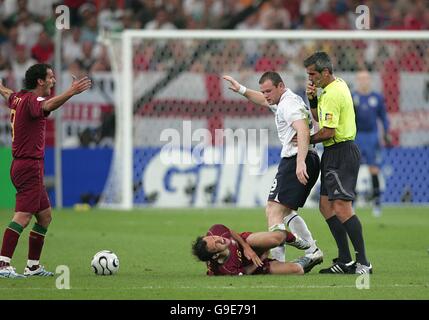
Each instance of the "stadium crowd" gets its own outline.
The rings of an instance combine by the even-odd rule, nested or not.
[[[127,28],[152,30],[157,29],[220,29],[235,15],[251,4],[250,0],[229,1],[225,0],[97,0],[90,1],[78,0],[40,0],[36,1],[20,0],[0,0],[0,71],[7,71],[10,80],[23,78],[25,70],[34,63],[54,63],[54,39],[56,17],[55,8],[60,4],[68,5],[71,15],[71,28],[64,33],[63,48],[63,67],[76,75],[92,72],[111,70],[106,48],[97,42],[97,37],[101,30],[119,31]],[[398,30],[420,30],[429,28],[429,6],[426,0],[411,1],[402,0],[362,1],[348,0],[270,0],[262,8],[234,27],[239,30],[351,30],[355,29],[356,7],[362,3],[370,7],[371,29]],[[270,70],[302,68],[301,58],[315,49],[315,43],[271,42],[245,42],[241,44],[231,41],[192,66],[191,71],[209,72],[222,66],[223,71],[250,69],[259,72]],[[325,42],[323,49],[337,57],[339,71],[353,71],[363,67],[377,69],[390,63],[390,58],[394,56],[399,68],[408,71],[429,71],[429,48],[417,41],[397,43],[379,46],[369,41],[351,41],[349,46],[339,46],[332,42]],[[172,41],[162,47],[147,43],[136,48],[134,67],[139,70],[162,70],[171,64],[185,58],[193,46],[184,42]]]

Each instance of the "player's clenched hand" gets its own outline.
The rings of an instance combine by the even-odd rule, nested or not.
[[[254,263],[254,265],[258,267],[263,266],[263,263],[259,257],[250,246],[246,248],[242,248],[244,249],[243,252],[246,258]]]
[[[306,185],[308,181],[309,176],[308,175],[306,165],[304,161],[300,162],[297,162],[296,171],[296,173],[297,177],[301,184]]]
[[[73,83],[72,81],[71,89],[74,95],[78,94],[89,89],[92,85],[92,81],[87,77],[83,77],[83,78],[78,80],[75,76],[71,76],[73,77]]]
[[[237,93],[240,88],[240,83],[230,76],[224,74],[223,79],[229,82],[230,83],[229,88],[231,90]]]
[[[317,94],[317,89],[315,85],[314,85],[312,81],[308,82],[306,89],[306,93],[309,100],[312,100]]]

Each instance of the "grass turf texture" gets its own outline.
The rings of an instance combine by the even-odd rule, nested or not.
[[[136,210],[128,213],[111,211],[93,210],[82,212],[70,210],[55,210],[53,222],[49,228],[41,261],[48,270],[55,271],[57,265],[67,265],[70,269],[70,290],[57,290],[55,284],[57,275],[52,278],[0,279],[0,299],[220,299],[429,299],[429,275],[427,268],[429,261],[429,217],[427,208],[411,207],[385,208],[382,218],[377,219],[372,217],[369,210],[361,209],[358,213],[363,225],[368,256],[374,267],[374,273],[370,278],[370,289],[358,290],[355,285],[357,277],[353,275],[319,275],[318,270],[329,265],[337,253],[334,241],[325,222],[315,209],[303,209],[301,213],[325,254],[325,263],[314,268],[312,272],[303,276],[273,276],[205,277],[205,264],[196,261],[191,254],[191,244],[197,235],[204,234],[212,224],[222,223],[237,231],[264,231],[266,224],[263,209],[220,209],[204,210],[154,209]],[[111,276],[95,276],[90,267],[90,261],[96,252],[103,249],[112,250],[120,257],[120,268],[118,274]],[[12,262],[19,272],[23,272],[28,248],[28,235],[32,223],[22,234]],[[1,234],[11,218],[11,212],[0,211]],[[287,259],[291,260],[303,253],[294,248],[288,246]]]

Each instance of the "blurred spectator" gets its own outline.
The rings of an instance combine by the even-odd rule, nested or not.
[[[260,44],[260,49],[262,52],[262,56],[256,61],[254,69],[256,72],[277,71],[287,68],[287,62],[276,41],[272,41]]]
[[[325,10],[318,14],[317,14],[315,18],[318,25],[323,29],[336,29],[338,23],[337,18],[338,20],[338,17],[335,10],[336,8],[336,4],[335,0],[329,0],[328,5]]]
[[[16,25],[19,21],[19,14],[22,12],[29,12],[28,9],[27,0],[10,0],[8,1],[6,0],[4,4],[5,9],[5,13],[4,14],[7,18],[5,22],[7,26],[11,26]]]
[[[8,70],[10,69],[10,65],[8,59],[0,53],[0,70]]]
[[[14,74],[15,79],[21,81],[25,78],[25,73],[30,66],[37,63],[37,61],[30,57],[28,51],[25,46],[21,45],[18,45],[15,49],[15,59],[13,59],[11,64],[12,70]],[[19,87],[23,87],[23,83],[17,83],[18,88]]]
[[[32,17],[26,10],[19,12],[18,17],[18,40],[19,44],[23,44],[29,49],[33,47],[38,40],[40,34],[43,30],[43,26],[39,23],[34,21]]]
[[[121,20],[123,16],[124,12],[120,7],[119,9],[116,0],[107,0],[106,7],[101,10],[98,15],[98,28],[113,31],[117,31],[122,29],[122,24]]]
[[[252,65],[254,64],[258,57],[258,42],[254,40],[243,40],[243,48],[245,52],[246,56],[246,63]],[[237,25],[236,29],[241,30],[262,30],[262,26],[259,20],[259,12],[255,12],[248,17],[245,21]]]
[[[126,11],[125,9],[121,20],[121,30],[126,29],[142,29],[142,25],[140,21],[139,20],[134,18],[134,15],[132,10],[128,9]]]
[[[99,47],[99,54],[96,55],[97,57],[90,70],[90,73],[97,72],[106,72],[110,71],[110,64],[108,55],[107,50],[105,47]]]
[[[261,14],[260,21],[263,28],[267,30],[282,29],[289,29],[291,26],[291,20],[289,12],[283,7],[283,0],[271,0],[268,7],[263,10]]]
[[[89,72],[91,68],[96,61],[97,57],[97,52],[95,52],[94,48],[94,44],[90,41],[84,41],[82,44],[82,56],[79,60],[84,70],[85,70]]]
[[[79,12],[80,7],[86,3],[88,1],[84,0],[64,0],[63,3],[65,5],[70,9],[70,22],[72,26],[80,26],[82,22],[82,18]]]
[[[172,16],[172,22],[177,28],[182,29],[186,28],[187,22],[183,6],[183,1],[181,0],[171,0],[166,3],[165,4],[166,10],[168,13],[171,18]]]
[[[96,9],[94,5],[86,3],[79,8],[79,13],[82,19],[83,24],[82,25],[82,31],[81,40],[84,41],[96,42],[98,34],[97,17],[96,13]]]
[[[390,14],[390,17],[388,22],[386,25],[386,29],[389,30],[404,30],[403,13],[399,8],[395,7],[392,7]]]
[[[28,1],[28,10],[38,18],[42,19],[40,20],[45,20],[45,19],[53,16],[52,11],[52,7],[56,8],[57,3],[62,2],[58,0],[36,0],[38,1],[31,0],[33,1]]]
[[[8,58],[14,57],[16,53],[15,52],[16,47],[20,44],[18,40],[18,28],[16,27],[11,27],[8,32],[8,41],[4,42],[0,45],[0,55],[3,55],[3,57],[10,57]]]
[[[145,29],[150,30],[158,29],[165,30],[172,30],[176,29],[176,26],[171,22],[167,12],[165,8],[164,7],[160,7],[157,11],[155,17],[155,19],[149,22],[145,25]]]
[[[67,65],[71,63],[76,60],[81,59],[83,56],[82,52],[81,31],[79,27],[74,27],[70,32],[66,33],[63,39],[63,55],[65,64]]]
[[[54,45],[49,36],[45,31],[43,31],[39,34],[38,41],[33,47],[32,46],[31,53],[33,58],[37,60],[38,63],[46,63],[50,64],[53,62],[54,54]]]
[[[43,18],[43,25],[44,29],[48,34],[50,37],[54,37],[56,30],[56,18],[60,16],[60,12],[58,13],[56,13],[56,9],[58,5],[57,3],[53,3],[51,7],[51,14],[47,15],[44,17]]]

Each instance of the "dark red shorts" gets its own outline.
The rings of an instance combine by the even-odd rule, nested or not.
[[[12,182],[17,190],[15,212],[37,213],[50,207],[50,203],[43,180],[44,172],[44,160],[26,159],[14,159],[12,163],[10,173]]]

